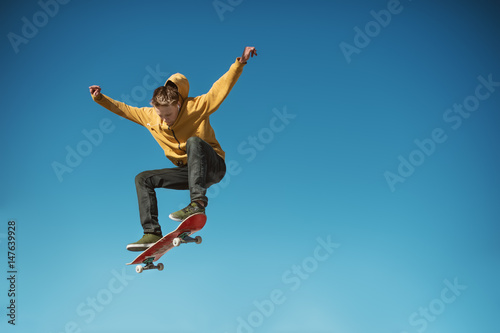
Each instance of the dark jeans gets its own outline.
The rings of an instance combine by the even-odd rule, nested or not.
[[[161,228],[158,222],[158,209],[155,188],[165,188],[179,190],[185,190],[189,189],[190,193],[191,201],[203,201],[205,205],[209,203],[206,194],[207,189],[212,185],[221,181],[225,174],[226,170],[226,166],[223,158],[219,156],[209,144],[197,137],[192,137],[187,140],[186,151],[187,149],[187,166],[147,171],[142,172],[136,176],[135,181],[138,199],[140,216],[140,220],[145,233],[152,233],[161,234]]]

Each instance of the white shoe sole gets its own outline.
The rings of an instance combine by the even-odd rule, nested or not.
[[[145,244],[131,244],[127,245],[126,249],[130,251],[139,252],[140,250],[140,252],[144,251],[156,243],[147,243]]]
[[[173,217],[173,216],[171,213],[169,216],[170,219],[177,222],[181,222],[183,220]]]

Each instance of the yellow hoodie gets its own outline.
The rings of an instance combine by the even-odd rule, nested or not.
[[[227,96],[243,71],[244,64],[240,63],[237,59],[226,73],[214,83],[208,93],[197,97],[188,97],[189,91],[189,83],[186,77],[179,73],[171,75],[166,82],[171,81],[177,85],[181,99],[182,105],[177,118],[171,127],[162,122],[153,107],[134,107],[112,99],[104,94],[100,94],[96,97],[92,96],[95,102],[118,115],[135,122],[147,128],[164,151],[167,158],[178,166],[186,165],[187,161],[186,146],[187,139],[194,136],[198,137],[210,144],[218,155],[225,159],[225,154],[216,138],[215,133],[209,122],[209,116],[216,111]]]

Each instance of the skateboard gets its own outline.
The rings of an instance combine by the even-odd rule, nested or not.
[[[194,233],[200,230],[204,227],[207,218],[205,214],[199,213],[190,216],[179,224],[178,228],[163,237],[154,244],[139,255],[131,262],[126,264],[129,265],[139,264],[136,267],[136,273],[142,273],[143,270],[158,269],[159,271],[163,270],[164,266],[161,262],[156,266],[153,262],[154,262],[160,259],[163,255],[174,247],[178,247],[180,244],[193,242],[199,245],[202,241],[202,239],[199,235],[194,238],[189,237]]]

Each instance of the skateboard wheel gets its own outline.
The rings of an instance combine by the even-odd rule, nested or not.
[[[136,272],[138,273],[142,273],[143,269],[144,268],[140,265],[137,265],[136,268]]]
[[[173,246],[176,247],[180,245],[181,243],[181,239],[177,237],[178,238],[174,238],[173,241]]]
[[[160,262],[157,266],[157,268],[160,272],[161,271],[164,269],[164,265],[161,263]]]
[[[195,239],[195,243],[197,244],[201,244],[202,242],[202,237],[200,236],[196,236]]]

